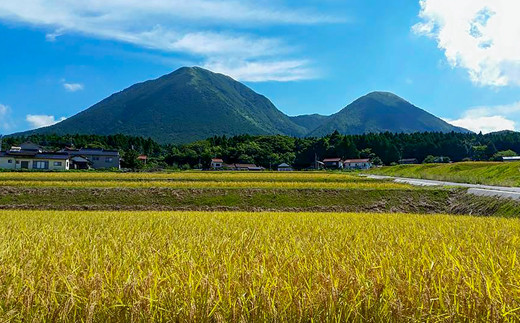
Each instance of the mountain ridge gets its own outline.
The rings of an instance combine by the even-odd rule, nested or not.
[[[223,74],[214,73],[199,67],[183,67],[175,71],[155,79],[137,83],[104,99],[87,109],[71,117],[54,125],[12,135],[49,134],[92,134],[105,135],[121,133],[127,135],[150,137],[162,143],[186,143],[218,135],[226,135],[230,136],[243,134],[260,135],[288,135],[298,137],[321,135],[335,130],[347,134],[353,131],[368,130],[372,132],[392,131],[398,133],[402,129],[413,132],[429,129],[443,132],[456,131],[463,132],[468,131],[453,126],[409,103],[396,95],[386,92],[373,92],[357,100],[339,112],[330,116],[315,114],[290,117],[282,112],[266,97],[257,93],[245,85]],[[399,112],[405,101],[409,114],[421,116],[418,120],[411,120],[410,124],[416,127],[389,128],[385,126],[379,127],[368,118],[365,122],[371,126],[355,130],[348,128],[357,123],[345,119],[345,115],[351,119],[357,115],[343,112],[361,99],[375,97],[371,102],[389,113],[394,109]],[[421,120],[427,115],[431,119]],[[379,120],[375,112],[373,118]],[[370,106],[364,109],[373,110]],[[423,112],[418,114],[415,109]]]
[[[469,130],[454,126],[426,111],[414,105],[391,92],[375,91],[359,98],[336,113],[330,116],[327,122],[310,132],[309,136],[322,136],[337,130],[343,134],[352,134],[389,132],[402,133],[425,132],[470,132]]]

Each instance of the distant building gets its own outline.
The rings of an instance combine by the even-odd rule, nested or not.
[[[326,169],[343,169],[343,160],[342,162],[341,158],[328,158],[323,160],[323,163]]]
[[[114,150],[94,149],[90,148],[80,149],[73,149],[67,148],[60,151],[61,152],[66,153],[72,158],[77,157],[81,157],[88,161],[88,168],[99,169],[108,169],[113,168],[120,169],[120,162],[121,158],[119,152]],[[74,164],[74,168],[83,169],[78,167]]]
[[[520,156],[514,156],[512,157],[502,157],[502,160],[505,162],[516,162],[520,161]]]
[[[70,169],[80,170],[86,170],[90,169],[90,164],[89,160],[83,157],[79,156],[75,156],[70,159],[71,163]]]
[[[323,162],[316,160],[311,166],[306,169],[307,170],[320,170],[324,169],[325,166]]]
[[[213,158],[211,161],[211,163],[210,168],[214,170],[222,169],[224,167],[224,163],[223,159],[217,158]]]
[[[253,164],[234,164],[234,170],[239,171],[261,171],[265,169],[262,167],[258,167],[257,165]]]
[[[403,165],[412,164],[419,164],[418,160],[415,158],[412,158],[408,159],[403,159],[399,160],[399,162],[398,163]]]
[[[137,160],[142,162],[146,165],[148,160],[148,156],[146,155],[139,155],[137,158]]]
[[[70,166],[70,158],[68,154],[64,153],[51,153],[43,152],[42,148],[32,143],[25,143],[17,147],[13,147],[8,151],[4,152],[0,152],[0,169],[15,170],[69,170]]]
[[[278,164],[277,170],[280,171],[293,171],[293,168],[289,165],[287,163],[283,163],[279,165]]]
[[[344,161],[344,168],[347,169],[369,169],[373,166],[369,159],[350,159]]]

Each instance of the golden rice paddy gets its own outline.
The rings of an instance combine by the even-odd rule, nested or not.
[[[0,211],[0,321],[85,321],[90,322],[137,321],[396,321],[520,321],[520,266],[517,257],[520,251],[520,219],[482,218],[442,215],[434,216],[403,214],[150,212],[92,212]]]

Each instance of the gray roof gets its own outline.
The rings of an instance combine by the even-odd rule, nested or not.
[[[72,156],[86,156],[90,155],[95,156],[104,156],[119,157],[119,152],[117,151],[112,150],[94,149],[81,149],[77,150],[64,150],[64,153],[65,152]]]
[[[84,162],[82,163],[88,162],[86,163],[90,162],[85,158],[80,156],[76,156],[71,158],[72,161],[77,163],[80,162]]]
[[[19,154],[13,154],[4,152],[0,152],[0,157],[6,157],[30,159],[46,159],[61,160],[65,160],[69,159],[69,155],[68,154],[58,153],[49,153],[33,154],[29,155]]]
[[[281,164],[277,166],[281,168],[285,168],[292,167],[286,163],[281,163],[283,164]]]
[[[44,154],[39,154],[34,157],[34,159],[52,159],[63,160],[67,160],[69,159],[69,155],[65,154],[49,153],[42,153]]]

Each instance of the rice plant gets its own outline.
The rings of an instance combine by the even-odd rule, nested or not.
[[[99,212],[0,211],[0,321],[77,321],[100,322],[123,321],[337,321],[520,321],[520,268],[517,256],[520,251],[520,220],[439,215],[306,213]]]

